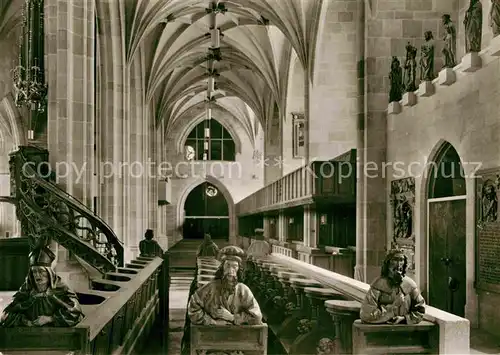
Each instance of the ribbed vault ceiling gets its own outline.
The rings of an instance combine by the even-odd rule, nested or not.
[[[324,0],[231,0],[221,2],[227,11],[217,15],[217,25],[222,35],[220,43],[222,60],[215,63],[218,75],[215,79],[217,92],[214,105],[218,105],[238,119],[253,140],[259,121],[263,128],[269,124],[275,105],[281,108],[285,105],[288,74],[292,49],[304,67],[311,73],[316,43],[316,35]],[[131,63],[141,47],[146,49],[147,97],[156,103],[158,120],[165,120],[167,130],[179,119],[205,104],[208,79],[209,75],[206,58],[210,44],[210,16],[206,10],[213,1],[209,0],[140,0],[126,2],[127,24],[126,28],[127,62]]]

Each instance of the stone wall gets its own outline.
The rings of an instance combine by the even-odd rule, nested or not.
[[[477,170],[500,167],[500,148],[497,142],[500,135],[500,114],[498,108],[500,97],[500,60],[496,57],[492,57],[482,54],[483,68],[473,73],[466,73],[456,70],[457,81],[450,86],[440,86],[436,83],[436,93],[432,96],[418,99],[418,103],[412,107],[404,107],[402,113],[388,117],[387,148],[387,161],[398,162],[405,168],[405,176],[415,176],[416,195],[414,222],[417,248],[417,280],[422,288],[426,289],[427,275],[427,263],[424,253],[427,244],[426,187],[428,180],[420,171],[433,159],[437,150],[444,142],[448,142],[456,149],[464,166],[466,178],[467,205],[466,218],[467,299],[466,316],[472,323],[487,329],[498,326],[500,295],[484,292],[479,292],[474,288],[475,258],[475,236],[476,232],[475,211],[475,184],[474,177]],[[388,189],[396,171],[388,165],[386,172]],[[392,232],[389,228],[387,235],[389,239]],[[402,173],[398,171],[398,179]]]

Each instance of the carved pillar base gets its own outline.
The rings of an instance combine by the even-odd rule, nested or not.
[[[359,314],[361,305],[358,301],[329,300],[325,302],[325,306],[331,315],[335,325],[335,331],[336,339],[335,337],[336,354],[352,354],[353,349],[352,346],[352,329],[354,321],[359,318]]]
[[[438,77],[438,81],[439,85],[449,86],[450,85],[456,82],[456,75],[455,71],[451,68],[444,68],[439,72]]]

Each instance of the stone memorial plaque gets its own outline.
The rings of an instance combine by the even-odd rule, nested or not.
[[[500,222],[498,218],[498,201],[500,189],[500,169],[491,169],[478,172],[476,195],[476,207],[477,224],[476,247],[476,288],[492,291],[500,292]]]

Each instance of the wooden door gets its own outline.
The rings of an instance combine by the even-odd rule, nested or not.
[[[466,226],[465,222],[466,214],[466,207],[465,198],[445,201],[429,201],[429,298],[428,303],[432,306],[461,317],[465,316],[466,290],[466,258],[465,254],[466,242]]]

